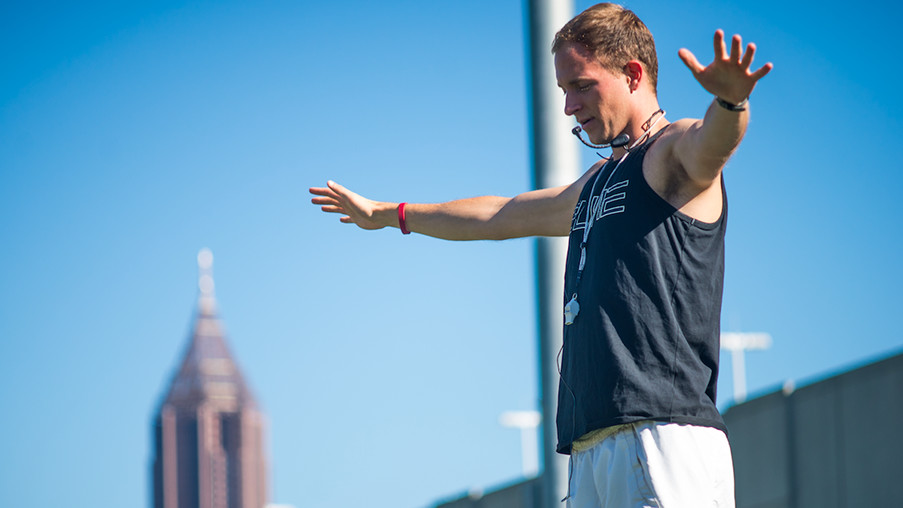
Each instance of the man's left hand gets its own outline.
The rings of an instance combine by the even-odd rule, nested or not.
[[[734,35],[732,39],[730,54],[727,55],[723,31],[719,29],[715,32],[714,41],[714,49],[715,57],[712,63],[704,67],[689,50],[685,48],[679,50],[679,56],[687,66],[704,89],[727,102],[734,104],[738,104],[747,99],[758,81],[773,69],[773,65],[769,62],[754,72],[750,72],[751,65],[757,47],[752,43],[747,44],[745,55],[741,52],[742,41],[740,35]]]

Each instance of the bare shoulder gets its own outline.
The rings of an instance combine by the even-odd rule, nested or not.
[[[564,193],[569,196],[569,201],[573,201],[573,203],[575,206],[580,194],[588,181],[605,165],[606,161],[604,158],[595,163],[579,178],[567,187]]]
[[[693,217],[708,222],[717,219],[721,212],[720,177],[704,186],[693,179],[682,164],[676,151],[682,139],[701,125],[700,119],[685,118],[674,122],[666,127],[659,138],[650,147],[643,162],[643,174],[650,187],[660,196],[676,208]]]
[[[573,185],[578,185],[582,188],[585,183],[603,167],[606,163],[608,159],[601,159],[593,164]]]
[[[643,171],[648,183],[664,197],[674,193],[675,187],[684,185],[687,178],[686,172],[680,162],[676,149],[680,141],[699,121],[695,119],[684,118],[676,121],[666,126],[660,136],[648,149],[643,165]]]
[[[579,178],[570,184],[560,188],[560,192],[558,192],[556,198],[559,208],[559,212],[563,218],[567,218],[567,229],[569,233],[571,224],[570,223],[573,213],[582,192],[587,183],[597,174],[607,161],[603,159],[595,163]]]
[[[690,131],[696,128],[701,124],[702,120],[690,118],[685,118],[676,121],[666,126],[658,140],[650,147],[646,157],[674,157],[673,151],[675,146],[680,139]]]

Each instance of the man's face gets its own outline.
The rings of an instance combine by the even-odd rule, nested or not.
[[[598,60],[580,45],[568,44],[556,52],[554,60],[558,85],[565,93],[565,114],[569,116],[573,115],[593,143],[600,144],[608,143],[627,128],[629,117],[630,93],[628,77],[624,74],[616,75],[604,68]]]

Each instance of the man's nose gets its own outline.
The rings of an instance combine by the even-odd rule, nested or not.
[[[575,114],[580,108],[579,103],[569,94],[565,96],[565,102],[564,111],[565,115],[570,116]]]

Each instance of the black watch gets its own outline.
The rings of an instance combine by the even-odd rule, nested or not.
[[[730,111],[738,112],[745,111],[748,103],[748,98],[744,99],[744,100],[737,104],[733,104],[722,99],[716,96],[715,99],[718,104],[722,107]]]

